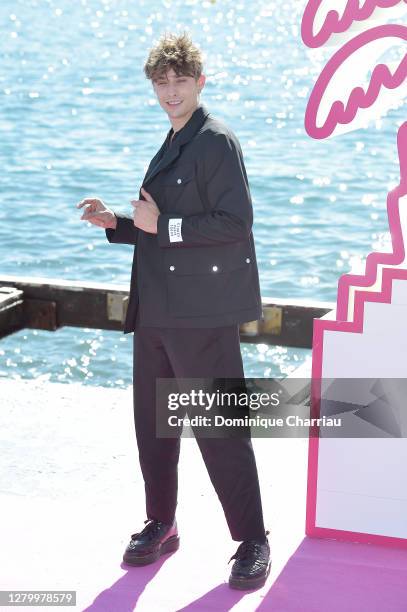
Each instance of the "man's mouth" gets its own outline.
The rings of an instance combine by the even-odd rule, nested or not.
[[[182,101],[169,101],[166,103],[170,106],[176,106],[182,103]]]

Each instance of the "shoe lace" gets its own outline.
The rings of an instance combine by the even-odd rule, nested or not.
[[[137,533],[131,535],[131,539],[133,540],[142,535],[147,535],[148,539],[152,539],[160,528],[163,523],[154,519],[146,519],[144,522],[146,525],[141,532]]]
[[[234,559],[244,560],[250,558],[253,554],[258,555],[264,543],[262,543],[256,540],[248,540],[241,543],[238,548],[234,555],[229,559],[228,564]],[[266,531],[266,536],[271,532]]]

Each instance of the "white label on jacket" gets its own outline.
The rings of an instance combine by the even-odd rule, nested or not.
[[[177,242],[182,241],[181,228],[182,222],[182,218],[173,218],[169,220],[168,228],[169,234],[169,238],[170,242]]]

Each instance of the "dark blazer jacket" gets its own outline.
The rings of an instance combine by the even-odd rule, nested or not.
[[[187,123],[175,134],[171,145],[169,141],[174,129],[169,131],[163,144],[149,164],[142,186],[151,194],[160,210],[156,235],[134,227],[133,217],[118,213],[116,230],[106,229],[106,236],[110,243],[122,243],[134,245],[129,301],[124,326],[124,333],[134,332],[136,325],[159,327],[188,327],[211,328],[262,319],[261,297],[254,242],[252,232],[253,212],[249,186],[240,145],[235,135],[223,122],[210,115],[206,107],[201,102]]]

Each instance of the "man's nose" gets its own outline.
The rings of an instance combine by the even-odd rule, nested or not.
[[[177,86],[174,84],[169,84],[168,89],[168,95],[171,97],[176,97],[177,93]]]

